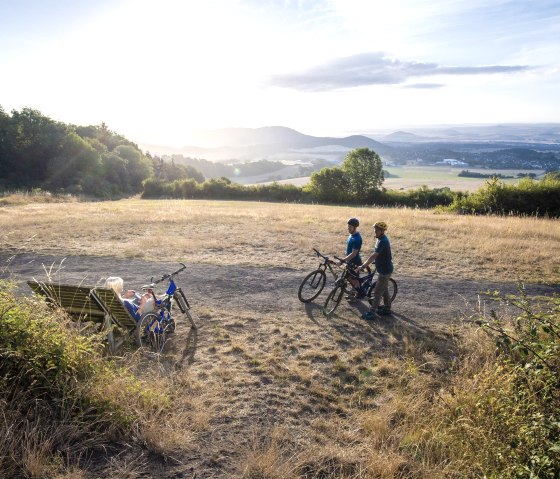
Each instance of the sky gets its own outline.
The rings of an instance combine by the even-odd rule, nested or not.
[[[234,127],[286,126],[313,136],[333,136],[434,125],[560,122],[560,2],[556,0],[198,0],[0,0],[0,104],[6,112],[31,107],[58,121],[80,125],[97,125],[104,121],[110,129],[137,143],[180,147],[196,143],[196,131]]]

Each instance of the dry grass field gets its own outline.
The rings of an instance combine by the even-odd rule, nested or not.
[[[182,321],[162,358],[144,357],[130,347],[119,362],[140,380],[153,382],[172,400],[167,412],[148,411],[136,436],[140,445],[120,444],[117,451],[106,451],[105,462],[66,464],[54,477],[61,479],[127,478],[360,479],[481,477],[486,455],[472,458],[469,448],[451,442],[440,429],[446,411],[459,401],[461,388],[475,391],[480,380],[476,373],[495,354],[480,332],[462,323],[454,308],[462,299],[445,291],[446,284],[512,284],[516,281],[559,283],[560,277],[560,221],[547,219],[455,216],[414,209],[390,209],[215,201],[151,201],[131,199],[117,202],[37,204],[0,208],[1,253],[25,257],[70,258],[64,267],[70,271],[82,262],[96,274],[135,273],[140,277],[171,267],[176,260],[189,264],[189,274],[180,280],[191,298],[200,328],[191,329]],[[346,221],[349,216],[360,217],[366,250],[373,246],[372,223],[382,219],[388,223],[396,264],[396,279],[406,278],[410,292],[401,291],[396,315],[382,322],[364,323],[359,308],[344,304],[333,319],[324,318],[318,304],[303,305],[296,299],[297,279],[318,263],[312,252],[313,246],[328,254],[343,254],[347,234]],[[460,426],[475,438],[484,428],[484,421]],[[46,477],[47,466],[38,461],[27,477]],[[116,385],[107,393],[119,397],[127,385]],[[423,282],[436,285],[422,289]]]
[[[0,241],[4,251],[30,251],[43,254],[110,256],[121,258],[165,259],[198,263],[232,265],[283,266],[305,270],[316,264],[311,248],[317,248],[328,255],[344,253],[347,217],[360,217],[365,252],[372,249],[374,240],[371,227],[376,220],[385,220],[389,225],[388,235],[392,244],[398,274],[512,281],[517,279],[540,282],[557,281],[560,270],[560,221],[536,218],[469,216],[438,214],[430,210],[413,209],[363,208],[248,202],[170,200],[153,201],[132,199],[112,202],[43,204],[35,203],[14,207],[0,208]]]

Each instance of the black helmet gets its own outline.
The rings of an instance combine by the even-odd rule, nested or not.
[[[356,218],[350,218],[347,223],[348,224],[354,226],[354,227],[358,227],[359,225],[359,220]]]

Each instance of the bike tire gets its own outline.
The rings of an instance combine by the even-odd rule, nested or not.
[[[323,313],[327,318],[331,316],[339,305],[341,301],[345,291],[342,285],[336,285],[331,291],[327,297],[323,309]]]
[[[298,293],[298,297],[301,302],[306,303],[313,301],[322,291],[325,285],[326,281],[326,275],[324,271],[319,269],[312,272],[307,275],[302,282],[299,287]]]
[[[162,326],[159,315],[155,313],[147,313],[141,317],[136,327],[135,333],[137,346],[142,349],[148,350],[154,353],[161,353],[166,343],[168,331],[168,325]]]
[[[397,295],[398,289],[396,281],[392,278],[390,278],[389,281],[388,286],[389,294],[391,302],[392,303]],[[370,305],[373,305],[373,297],[372,297],[377,281],[374,281],[371,285],[369,289],[367,294]]]

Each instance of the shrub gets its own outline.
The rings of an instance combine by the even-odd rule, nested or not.
[[[486,181],[484,186],[471,195],[455,198],[450,209],[461,213],[480,214],[520,214],[559,217],[560,213],[560,180],[551,175],[547,175],[543,180],[537,181],[528,177],[523,179],[516,185],[507,185],[496,178]]]
[[[61,312],[50,310],[43,301],[33,298],[15,297],[6,283],[0,283],[0,406],[3,412],[3,419],[0,423],[0,478],[23,477],[51,478],[67,463],[77,464],[97,449],[105,448],[117,438],[142,439],[143,419],[162,420],[158,415],[162,405],[168,402],[165,391],[141,382],[110,359],[102,356],[103,342],[101,335],[93,332],[87,335]]]
[[[533,306],[522,289],[520,294],[508,296],[494,295],[497,301],[505,302],[518,313],[512,317],[500,317],[494,312],[475,321],[490,341],[481,341],[481,335],[466,336],[468,342],[463,345],[463,351],[447,386],[437,391],[431,406],[427,401],[424,413],[416,417],[400,446],[424,465],[428,477],[493,478],[557,478],[560,474],[560,381],[558,375],[560,368],[560,297],[548,298]]]

